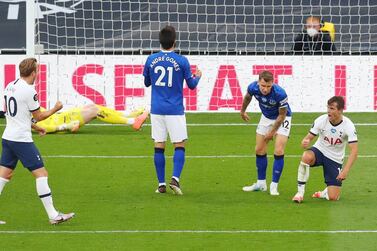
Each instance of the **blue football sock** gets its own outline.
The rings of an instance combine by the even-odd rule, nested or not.
[[[154,158],[154,162],[157,175],[159,183],[165,183],[165,160],[164,149],[162,148],[155,148]]]
[[[258,175],[258,180],[265,180],[266,178],[266,171],[268,162],[267,161],[267,156],[266,154],[264,155],[256,155],[256,163]]]
[[[173,160],[174,164],[173,175],[175,177],[180,178],[181,173],[185,162],[185,148],[183,147],[176,147],[175,150]]]
[[[276,183],[278,183],[280,179],[283,170],[284,164],[284,155],[277,156],[279,155],[274,155],[274,161],[273,168],[272,181]]]

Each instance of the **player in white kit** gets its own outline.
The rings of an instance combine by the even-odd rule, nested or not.
[[[55,106],[51,110],[45,111],[41,111],[36,90],[32,87],[37,75],[38,64],[36,58],[26,58],[19,64],[20,78],[8,84],[4,91],[4,104],[6,115],[6,126],[2,138],[2,151],[0,163],[0,195],[7,182],[11,179],[11,177],[19,159],[24,167],[28,169],[36,179],[36,189],[47,213],[51,224],[57,224],[71,219],[74,215],[74,213],[65,214],[57,211],[54,207],[52,199],[51,190],[48,184],[48,174],[38,150],[34,144],[32,139],[31,128],[37,131],[43,136],[47,131],[33,124],[32,119],[38,121],[44,120],[62,108],[61,102],[57,102]]]
[[[292,200],[300,204],[304,200],[305,185],[309,178],[309,171],[310,167],[319,166],[323,166],[324,179],[327,186],[324,190],[314,193],[312,197],[317,198],[323,198],[329,200],[338,200],[340,196],[342,181],[346,179],[349,171],[357,158],[358,150],[357,135],[355,127],[352,121],[343,115],[344,103],[343,97],[339,96],[334,96],[328,100],[327,107],[327,114],[321,116],[316,119],[312,127],[307,135],[302,141],[302,148],[307,149],[314,138],[318,136],[316,143],[309,149],[304,152],[298,170],[298,191]],[[346,164],[342,167],[345,154],[345,150],[347,143],[350,149],[350,153]]]

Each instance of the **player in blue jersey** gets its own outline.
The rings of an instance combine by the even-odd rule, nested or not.
[[[180,177],[185,161],[185,142],[188,138],[186,124],[183,101],[183,81],[185,80],[190,89],[195,89],[201,76],[201,70],[197,71],[196,75],[191,74],[190,65],[186,57],[177,54],[174,51],[176,43],[176,33],[174,27],[167,26],[160,31],[159,38],[162,49],[160,52],[150,55],[147,59],[144,69],[144,83],[146,87],[151,86],[152,90],[151,101],[151,115],[152,135],[155,145],[154,161],[159,185],[156,193],[166,193],[165,172],[165,144],[168,134],[175,148],[173,160],[174,165],[172,178],[169,185],[175,194],[182,195],[182,193],[179,182]]]
[[[272,177],[272,181],[270,185],[270,195],[279,195],[278,188],[278,183],[280,179],[284,165],[284,153],[286,144],[289,136],[291,125],[291,110],[288,103],[288,98],[284,89],[276,84],[273,83],[273,74],[267,70],[259,74],[259,80],[252,83],[248,86],[247,93],[244,98],[241,112],[241,116],[244,121],[249,121],[250,119],[246,112],[246,110],[253,97],[253,95],[258,102],[262,113],[256,132],[256,148],[255,146],[257,171],[258,177],[257,182],[249,186],[242,187],[244,191],[266,191],[267,189],[266,179],[267,159],[267,150],[268,144],[275,136],[274,160]]]

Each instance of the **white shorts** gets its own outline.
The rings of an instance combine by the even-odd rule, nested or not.
[[[155,142],[166,142],[168,134],[172,143],[178,143],[184,141],[188,139],[187,132],[186,120],[185,115],[161,115],[151,114],[152,138]]]
[[[256,130],[256,132],[259,134],[264,136],[265,135],[270,131],[272,127],[275,122],[275,120],[266,118],[262,113],[262,115]],[[289,137],[291,126],[291,117],[289,117],[287,116],[277,131],[277,134]]]

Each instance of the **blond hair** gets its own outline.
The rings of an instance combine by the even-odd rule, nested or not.
[[[31,75],[32,73],[37,71],[37,59],[35,58],[27,58],[23,60],[22,60],[20,64],[19,63],[19,68],[20,76],[23,77],[27,77]]]
[[[264,80],[264,81],[269,82],[273,81],[274,80],[273,75],[271,72],[267,71],[264,71],[260,73],[259,76],[259,80],[265,79]]]

